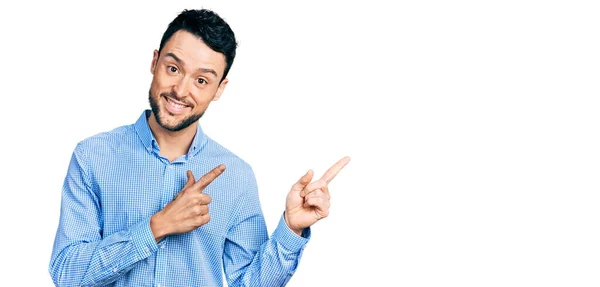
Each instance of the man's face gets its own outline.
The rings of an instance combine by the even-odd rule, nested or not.
[[[156,120],[160,126],[169,131],[178,131],[186,128],[197,121],[204,113],[211,101],[218,100],[227,83],[227,78],[219,84],[226,65],[225,56],[211,49],[203,41],[187,31],[180,30],[173,35],[162,48],[160,56],[155,49],[151,70],[153,78],[149,94],[149,101]]]

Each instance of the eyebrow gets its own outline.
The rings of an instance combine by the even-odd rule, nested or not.
[[[209,73],[214,75],[216,79],[218,76],[215,70],[207,68],[200,68],[197,70],[203,73]],[[182,65],[184,65],[184,64],[183,60],[182,60],[174,54],[170,52],[169,52],[164,55],[172,58],[178,63]]]

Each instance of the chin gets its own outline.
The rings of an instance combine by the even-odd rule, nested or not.
[[[189,113],[177,115],[173,115],[167,110],[163,107],[159,112],[159,114],[155,116],[158,123],[161,127],[169,131],[175,132],[183,130],[187,128],[193,124],[201,118],[203,114],[197,114]]]
[[[169,131],[176,132],[185,129],[197,121],[203,116],[203,112],[196,114],[193,111],[193,107],[191,107],[191,111],[184,113],[175,115],[170,112],[165,105],[167,104],[165,100],[161,97],[157,98],[151,97],[152,93],[150,91],[149,96],[149,102],[157,123],[164,129]]]

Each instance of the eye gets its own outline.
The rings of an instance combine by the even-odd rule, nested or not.
[[[199,79],[197,80],[199,84],[206,84],[207,82],[207,81],[201,78],[197,78]]]
[[[168,71],[172,73],[174,73],[178,72],[178,71],[177,67],[173,66],[168,66]]]

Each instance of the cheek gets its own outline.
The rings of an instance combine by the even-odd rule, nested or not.
[[[160,78],[155,76],[152,81],[151,84],[151,89],[152,93],[155,98],[158,98],[161,93],[169,92],[172,90],[171,89],[168,82],[163,79]]]
[[[172,81],[174,81],[166,75],[164,75],[160,72],[157,71],[153,77],[152,82],[151,84],[153,88],[160,89],[164,90],[173,85]]]
[[[204,108],[210,103],[216,92],[216,88],[210,87],[207,87],[203,88],[196,88],[192,93],[192,98],[197,108]]]
[[[158,95],[160,92],[160,85],[158,80],[157,77],[154,77],[152,80],[151,85],[151,89],[155,95]]]
[[[197,104],[203,107],[207,106],[211,103],[215,96],[217,91],[217,89],[207,89],[203,91],[202,91],[198,97],[197,95],[194,99]]]

